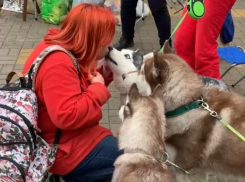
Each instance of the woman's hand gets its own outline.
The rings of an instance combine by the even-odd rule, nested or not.
[[[102,73],[104,76],[104,77],[108,78],[112,72],[109,66],[105,63],[103,65],[103,69]]]
[[[92,84],[96,82],[103,83],[101,84],[105,85],[105,82],[103,77],[99,72],[95,72],[92,76],[92,74],[89,75],[89,80],[91,83]]]

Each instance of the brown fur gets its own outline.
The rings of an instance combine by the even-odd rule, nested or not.
[[[208,111],[200,108],[172,118],[167,118],[166,142],[175,149],[176,153],[174,157],[174,162],[178,165],[187,170],[202,168],[207,168],[210,170],[226,174],[245,177],[245,143],[216,119],[210,116]],[[196,100],[202,95],[212,110],[214,110],[226,121],[245,137],[245,98],[232,92],[222,91],[214,87],[205,87],[199,77],[194,72],[182,59],[165,49],[164,54],[155,54],[153,58],[146,61],[144,67],[144,71],[147,82],[150,84],[152,91],[160,83],[163,87],[163,92],[165,111],[170,111],[187,104]],[[189,181],[182,177],[177,179],[177,181]]]
[[[171,182],[171,178],[166,165],[159,159],[165,150],[164,144],[165,124],[165,117],[162,110],[164,110],[162,93],[161,86],[156,87],[151,96],[144,96],[140,95],[136,84],[133,84],[129,91],[126,105],[124,109],[124,120],[119,132],[119,148],[124,150],[125,153],[118,158],[115,162],[115,169],[112,182]]]

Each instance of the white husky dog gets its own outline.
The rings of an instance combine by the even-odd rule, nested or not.
[[[120,93],[121,102],[121,106],[125,104],[126,95],[128,92],[131,85],[131,82],[124,81],[122,76],[130,72],[137,72],[141,67],[145,60],[150,59],[153,55],[153,53],[150,53],[144,56],[140,54],[138,50],[134,51],[129,49],[124,49],[120,51],[117,50],[112,48],[108,55],[107,55],[105,59],[107,62],[107,64],[111,69],[114,75],[114,80],[115,86]],[[145,85],[137,84],[140,94],[145,95],[149,95],[151,94],[151,90],[149,86]],[[142,82],[137,82],[140,83]]]

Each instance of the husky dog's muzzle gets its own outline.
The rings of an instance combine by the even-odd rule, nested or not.
[[[112,52],[113,48],[114,47],[109,47],[109,51],[107,55],[105,56],[105,60],[108,61],[112,62],[113,64],[118,65],[117,62],[115,62],[109,55],[111,50]]]

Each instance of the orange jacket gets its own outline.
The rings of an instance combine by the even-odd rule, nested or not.
[[[49,143],[53,143],[55,134],[57,127],[61,129],[62,133],[55,162],[50,171],[53,173],[63,175],[68,173],[74,169],[91,151],[105,136],[112,135],[111,131],[99,125],[99,122],[102,118],[102,112],[101,107],[110,97],[110,93],[107,87],[112,80],[113,76],[112,73],[109,78],[105,78],[106,86],[101,83],[90,84],[83,75],[79,81],[76,69],[73,64],[69,56],[62,52],[57,51],[49,54],[41,65],[37,74],[35,87],[38,100],[38,126],[42,131],[42,137]],[[36,58],[48,45],[42,42],[36,46],[36,47],[27,60],[22,71],[24,75],[28,70]],[[80,84],[81,84],[83,91],[81,91]],[[97,71],[101,71],[100,67]]]

